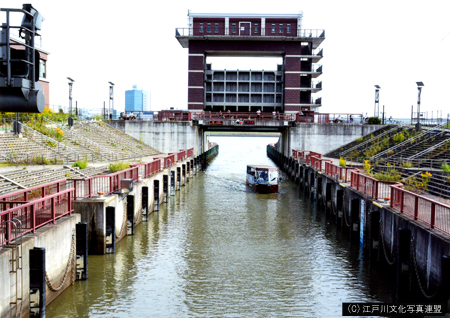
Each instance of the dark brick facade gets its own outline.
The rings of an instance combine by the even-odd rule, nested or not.
[[[204,56],[192,56],[190,55],[188,60],[188,64],[189,70],[204,70]]]
[[[188,79],[188,86],[199,86],[203,87],[204,85],[204,73],[202,72],[189,72]]]

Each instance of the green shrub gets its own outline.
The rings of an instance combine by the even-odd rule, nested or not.
[[[88,164],[87,163],[87,159],[83,159],[85,160],[80,160],[76,162],[71,166],[74,167],[80,167],[78,168],[83,169],[87,168]]]
[[[396,144],[397,144],[404,141],[405,137],[403,132],[399,133],[393,136],[393,140],[395,143]]]
[[[112,163],[109,166],[110,171],[115,172],[121,171],[126,169],[130,168],[130,164],[127,162],[120,161]]]
[[[346,167],[346,161],[347,160],[343,159],[343,157],[340,157],[339,161],[339,165],[343,167]]]
[[[445,163],[441,165],[441,169],[445,172],[450,172],[450,165],[446,163]]]
[[[381,124],[381,122],[380,118],[376,117],[370,117],[368,120],[368,124]]]
[[[35,156],[31,159],[31,163],[33,164],[40,165],[49,165],[51,164],[49,160],[46,158],[42,156]]]
[[[386,181],[397,181],[397,182],[401,180],[401,174],[392,166],[388,164],[387,170],[385,171],[375,173],[374,177],[379,180]]]

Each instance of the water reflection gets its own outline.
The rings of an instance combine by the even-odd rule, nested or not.
[[[274,165],[266,156],[266,145],[277,140],[269,138],[214,137],[220,146],[220,153],[205,172],[200,173],[171,197],[169,203],[161,205],[160,211],[150,214],[149,221],[138,226],[134,236],[127,237],[117,245],[115,255],[89,256],[89,281],[77,283],[48,307],[48,317],[287,317],[341,317],[341,302],[358,301],[390,301],[390,283],[359,257],[359,245],[352,246],[348,235],[337,226],[331,217],[300,193],[297,186],[285,179],[280,183],[280,194],[263,195],[254,193],[245,185],[246,164]]]

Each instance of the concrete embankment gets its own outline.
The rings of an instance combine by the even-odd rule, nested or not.
[[[48,224],[37,229],[35,233],[25,235],[0,248],[0,317],[45,317],[45,307],[77,280],[88,279],[88,254],[101,254],[114,253],[116,244],[127,235],[133,235],[135,227],[148,219],[148,214],[159,210],[159,206],[168,200],[171,195],[182,187],[201,170],[205,169],[207,165],[218,152],[218,145],[195,157],[184,158],[178,162],[145,178],[140,178],[135,182],[131,179],[111,179],[111,182],[120,182],[121,188],[109,196],[100,191],[87,198],[81,198],[74,201],[72,215],[59,218],[54,224]],[[25,222],[24,228],[31,225]],[[25,219],[30,223],[34,219]],[[43,217],[41,214],[34,217]]]
[[[433,229],[430,225],[411,216],[393,209],[389,203],[390,197],[390,187],[383,188],[378,186],[376,191],[386,191],[384,200],[374,199],[365,193],[350,186],[347,170],[343,176],[336,174],[331,176],[321,169],[296,158],[284,156],[273,147],[267,146],[267,154],[299,187],[302,192],[312,200],[317,201],[319,205],[323,205],[325,213],[346,233],[351,237],[351,241],[361,246],[372,263],[385,269],[386,274],[395,277],[392,286],[397,296],[396,302],[408,301],[435,302],[445,304],[448,313],[450,306],[450,236],[444,232]],[[373,187],[367,181],[362,188]]]

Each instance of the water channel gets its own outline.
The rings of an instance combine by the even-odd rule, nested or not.
[[[89,257],[89,280],[76,282],[47,308],[47,317],[341,317],[341,303],[354,301],[369,302],[379,301],[393,302],[392,290],[395,284],[362,256],[359,246],[350,242],[349,237],[325,212],[301,193],[297,185],[286,179],[281,182],[279,194],[254,194],[245,184],[246,164],[275,165],[266,155],[266,145],[278,141],[273,137],[211,137],[219,146],[219,154],[204,172],[200,173],[156,212],[151,215],[150,220],[139,225],[134,236],[127,237],[116,246],[116,254]]]

